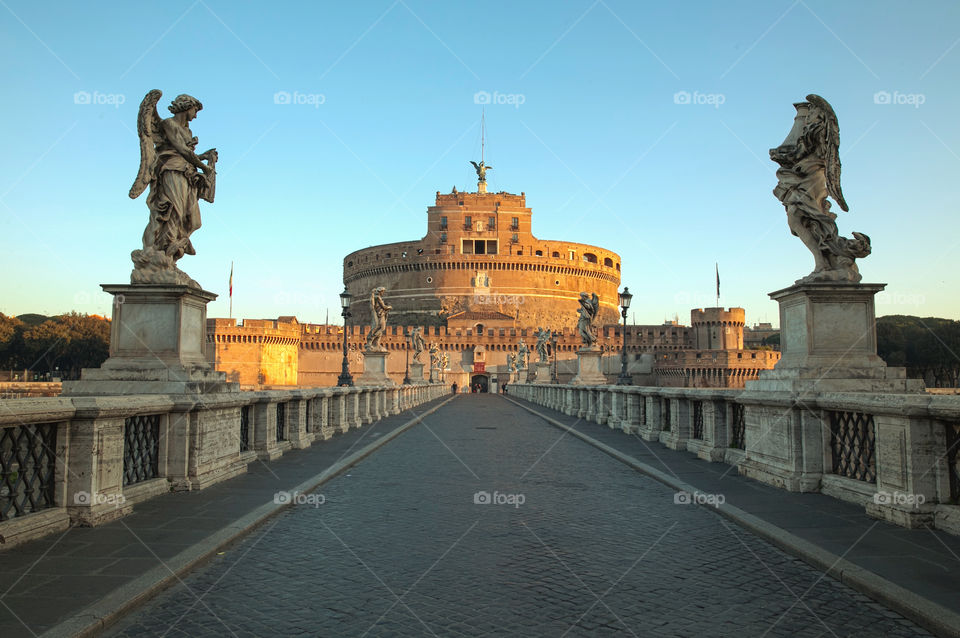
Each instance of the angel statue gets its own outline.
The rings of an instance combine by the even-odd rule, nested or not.
[[[381,286],[373,289],[370,296],[371,316],[371,330],[367,337],[366,346],[366,351],[387,351],[381,344],[381,339],[386,330],[388,313],[393,307],[386,304],[383,299],[383,294],[387,289]]]
[[[578,300],[580,307],[577,312],[579,316],[577,324],[577,329],[586,348],[592,348],[597,339],[593,326],[596,317],[599,311],[599,298],[597,294],[593,293],[591,298],[586,292],[581,292]]]
[[[516,357],[517,365],[517,369],[522,370],[527,369],[527,365],[526,360],[529,350],[524,341],[521,340],[518,347],[517,358]]]
[[[417,362],[421,361],[421,356],[425,348],[425,342],[423,336],[422,327],[414,327],[410,335],[410,342],[413,349],[414,350],[413,361]]]
[[[199,198],[213,203],[216,183],[215,165],[218,159],[217,149],[210,149],[198,155],[195,151],[198,140],[191,132],[189,124],[203,107],[200,101],[186,94],[179,95],[167,108],[174,116],[161,120],[156,108],[163,93],[159,90],[150,90],[140,105],[137,127],[140,140],[141,161],[138,174],[129,192],[129,198],[136,199],[149,185],[149,193],[146,200],[150,215],[142,240],[143,248],[132,252],[131,257],[135,265],[131,277],[131,284],[183,284],[198,288],[199,284],[175,266],[183,254],[194,255],[195,250],[190,240],[191,234],[201,226]]]
[[[771,159],[781,166],[777,171],[778,184],[772,192],[785,206],[790,232],[799,238],[814,255],[815,267],[812,273],[796,282],[802,283],[826,281],[858,283],[862,278],[854,259],[865,257],[871,253],[870,237],[854,231],[852,240],[838,235],[835,213],[831,212],[830,196],[843,211],[849,211],[840,186],[839,131],[838,120],[830,104],[820,96],[811,94],[806,97],[807,102],[794,104],[797,112],[792,129],[780,146],[769,151]]]
[[[517,370],[517,364],[516,357],[513,352],[506,354],[506,362],[509,374],[515,373]]]
[[[436,343],[431,343],[429,347],[430,362],[430,366],[431,370],[438,369],[440,362],[440,358],[439,349]]]
[[[487,166],[483,160],[478,164],[477,162],[471,161],[470,162],[474,167],[477,173],[478,177],[478,181],[481,183],[485,183],[486,179],[485,175],[487,170],[492,170],[492,166]]]
[[[547,343],[551,336],[551,331],[538,326],[536,333],[535,331],[536,343],[535,347],[538,355],[539,363],[548,363],[547,348]]]

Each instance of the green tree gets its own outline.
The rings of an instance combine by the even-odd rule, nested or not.
[[[960,376],[960,321],[931,317],[925,318],[901,315],[892,315],[877,319],[878,354],[890,365],[906,367],[909,376],[923,379],[929,387],[957,387]]]
[[[0,369],[21,369],[26,366],[23,362],[23,333],[26,327],[24,323],[16,317],[7,316],[0,312]]]
[[[24,352],[31,368],[38,373],[55,373],[58,368],[62,378],[67,379],[79,378],[81,368],[99,367],[107,357],[109,352],[110,322],[100,317],[70,313],[51,318],[37,326],[25,330],[23,334]]]

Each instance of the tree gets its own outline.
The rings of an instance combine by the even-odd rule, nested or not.
[[[906,367],[909,376],[923,379],[929,387],[957,387],[960,376],[960,322],[941,318],[924,318],[900,315],[892,315],[877,319],[878,353],[888,365]]]
[[[24,323],[16,317],[7,316],[0,312],[0,369],[22,369],[25,365],[22,360],[23,348],[23,332],[26,327]]]
[[[40,373],[52,373],[59,367],[61,378],[74,379],[79,378],[81,368],[91,368],[100,366],[109,354],[109,344],[110,322],[102,317],[70,313],[52,318],[37,326],[25,330],[23,334],[24,354],[30,368]]]

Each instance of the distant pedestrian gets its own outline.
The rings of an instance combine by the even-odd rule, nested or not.
[[[503,394],[507,394],[507,388],[508,384],[506,383],[505,382],[502,386],[502,390],[501,390]]]
[[[456,394],[458,390],[458,386],[456,382],[455,381],[452,385],[452,393],[455,394]]]

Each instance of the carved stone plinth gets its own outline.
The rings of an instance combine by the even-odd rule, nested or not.
[[[388,355],[388,351],[370,351],[366,350],[363,352],[364,362],[364,371],[356,381],[356,386],[392,386],[396,384],[388,377],[386,371],[386,364]]]
[[[83,370],[79,381],[64,381],[62,394],[73,396],[145,394],[173,394],[239,391],[239,385],[225,382],[225,373],[215,371],[207,357],[206,328],[206,304],[218,297],[213,293],[184,285],[143,284],[121,285],[103,285],[102,289],[114,296],[109,357],[100,368]]]
[[[578,352],[578,370],[577,375],[569,382],[573,385],[603,385],[607,384],[607,380],[601,369],[601,363],[602,351],[598,348],[583,347]]]
[[[547,384],[551,382],[551,364],[548,362],[537,362],[529,382],[541,384]]]
[[[906,379],[905,368],[889,368],[877,354],[874,295],[886,287],[881,284],[806,283],[770,293],[770,297],[780,304],[781,346],[782,357],[773,370],[760,373],[758,380],[746,382],[746,390],[767,391],[817,392],[825,391],[868,392],[904,392],[923,391],[922,383]]]
[[[904,368],[889,368],[877,354],[874,297],[886,284],[803,283],[770,294],[780,305],[781,343],[782,357],[773,370],[761,372],[757,381],[747,381],[745,390],[736,400],[744,406],[746,457],[737,465],[741,474],[788,490],[804,492],[825,489],[823,482],[832,469],[826,467],[825,432],[829,433],[831,425],[825,412],[809,407],[823,393],[846,392],[880,394],[916,392],[923,390],[922,381],[907,379]]]
[[[412,384],[417,385],[424,384],[426,383],[424,375],[424,363],[414,361],[409,364],[409,377]]]

